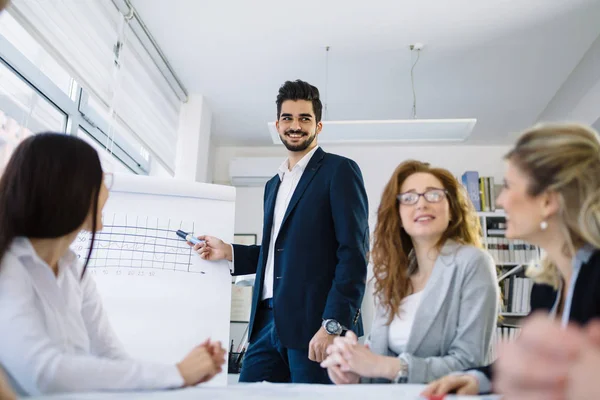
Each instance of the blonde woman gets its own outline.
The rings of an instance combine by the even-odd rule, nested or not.
[[[536,126],[525,132],[506,156],[506,169],[504,187],[498,201],[507,214],[506,238],[524,240],[542,248],[547,255],[540,268],[530,268],[527,274],[537,282],[532,289],[531,302],[533,310],[544,310],[564,326],[570,323],[582,325],[600,316],[600,214],[600,144],[597,133],[588,127],[570,124]],[[508,366],[503,359],[500,379],[495,384],[492,390],[507,394],[518,392],[532,393],[533,398],[551,399],[560,394],[567,373],[550,378],[552,367],[544,371],[525,367],[519,360],[512,360]],[[473,394],[490,392],[494,369],[488,366],[462,374],[448,376],[431,384],[424,393],[425,395],[442,394],[455,391],[461,394]],[[522,360],[528,360],[527,352],[521,352]]]
[[[399,165],[385,188],[379,208],[372,253],[375,282],[376,310],[368,347],[358,344],[352,331],[336,340],[328,350],[329,356],[321,365],[327,369],[331,380],[336,384],[366,382],[427,383],[450,372],[479,365],[486,362],[496,322],[499,296],[494,264],[490,256],[481,249],[479,220],[460,185],[449,171],[416,161],[408,161]]]

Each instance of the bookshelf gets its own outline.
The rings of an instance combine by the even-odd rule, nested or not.
[[[502,186],[495,183],[494,177],[488,176],[480,176],[479,171],[465,171],[461,176],[460,180],[480,219],[484,246],[495,261],[502,298],[501,310],[496,333],[496,341],[509,341],[518,336],[522,319],[530,313],[530,298],[533,281],[525,276],[525,266],[540,259],[540,250],[524,241],[507,239],[505,235],[506,231],[506,216],[503,210],[497,208],[497,198],[502,190]],[[492,359],[495,359],[495,350],[492,350]]]
[[[522,318],[528,316],[530,309],[530,295],[533,282],[524,275],[524,267],[531,262],[540,260],[540,250],[536,247],[519,240],[513,240],[505,238],[506,218],[504,211],[503,210],[477,212],[481,223],[483,238],[482,236],[484,246],[494,260],[497,268],[500,288],[502,296],[502,302],[501,321],[499,321],[496,334],[499,340],[511,340],[518,335]]]

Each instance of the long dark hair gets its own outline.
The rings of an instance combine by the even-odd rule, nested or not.
[[[84,265],[81,278],[85,272],[94,245],[99,192],[103,181],[103,174],[99,157],[95,149],[81,139],[63,134],[47,132],[35,135],[23,140],[15,150],[6,167],[0,180],[0,262],[16,236],[32,238],[57,238],[74,232],[82,226],[88,214],[92,209],[92,236],[89,250]]]

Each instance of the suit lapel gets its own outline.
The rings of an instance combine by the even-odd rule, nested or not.
[[[453,264],[459,244],[449,240],[443,247],[436,261],[430,278],[425,287],[420,304],[417,310],[416,315],[407,345],[407,351],[413,352],[417,349],[428,333],[430,328],[440,311],[448,292],[452,279],[452,274],[448,274],[449,266]]]
[[[275,204],[278,190],[281,181],[278,175],[275,175],[266,185],[265,189],[266,193],[265,198],[263,232],[261,247],[262,258],[259,259],[261,264],[257,266],[257,270],[253,294],[253,303],[252,312],[255,313],[257,305],[261,298],[264,284],[264,276],[271,236]]]
[[[263,248],[263,257],[262,264],[258,271],[262,277],[263,270],[266,264],[267,252],[270,244],[272,228],[274,216],[274,210],[278,191],[281,181],[280,177],[278,175],[271,179],[271,180],[267,186],[267,192],[265,200],[265,205],[264,216],[262,248]]]
[[[320,167],[325,154],[325,152],[319,147],[314,154],[307,165],[295,190],[288,206],[285,213],[284,217],[282,221],[281,227],[283,227],[287,220],[289,216],[297,204],[299,200]]]
[[[279,185],[280,187],[281,180],[278,175],[272,179],[270,183],[267,187],[267,194],[265,200],[265,210],[263,229],[263,243],[268,247],[270,241],[271,233],[272,226],[274,217],[274,211]],[[266,239],[267,243],[264,243]]]

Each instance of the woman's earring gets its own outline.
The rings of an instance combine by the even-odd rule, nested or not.
[[[540,225],[541,230],[546,230],[548,226],[548,224],[545,220],[541,222]]]

